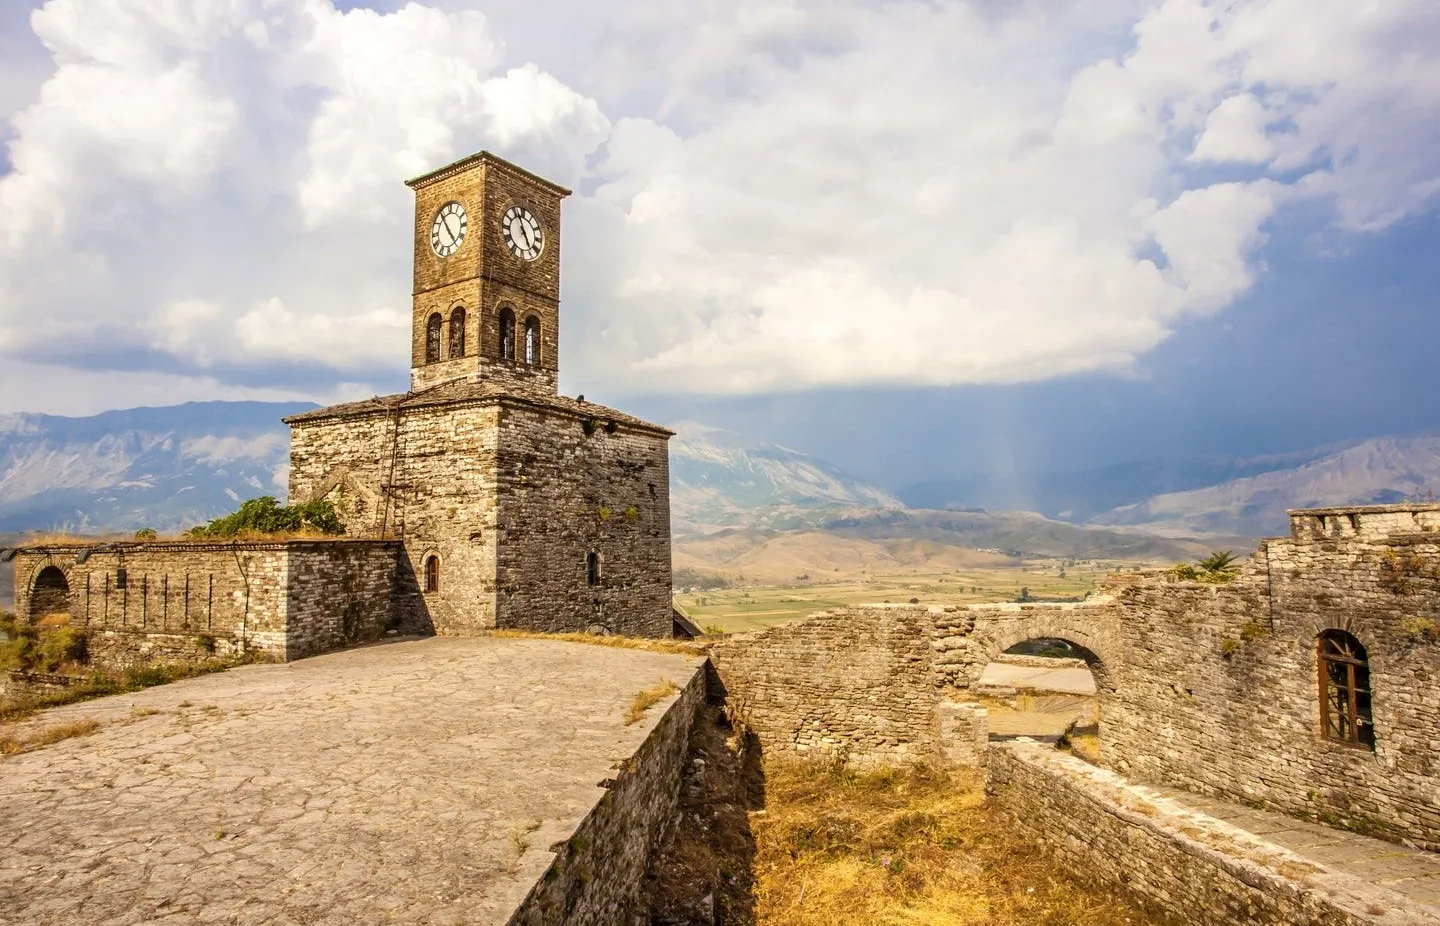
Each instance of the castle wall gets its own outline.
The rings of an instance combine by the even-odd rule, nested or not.
[[[397,536],[403,537],[411,571],[420,583],[423,614],[410,619],[430,626],[439,634],[465,634],[496,626],[496,591],[495,568],[497,543],[496,462],[500,408],[496,405],[446,405],[405,410],[401,427],[401,450],[396,472]],[[423,592],[424,560],[432,555],[439,558],[439,588]]]
[[[1245,573],[1235,582],[1221,585],[1168,581],[1162,575],[1117,582],[1115,590],[1128,649],[1124,682],[1102,711],[1104,748],[1117,769],[1138,780],[1152,780],[1238,801],[1259,801],[1272,808],[1432,847],[1440,846],[1440,651],[1440,613],[1440,537],[1432,533],[1324,539],[1298,531],[1299,537],[1266,541]],[[1321,738],[1317,635],[1329,628],[1348,630],[1366,647],[1373,693],[1375,751]]]
[[[1183,922],[1222,926],[1357,926],[1369,923],[1429,923],[1434,917],[1400,896],[1337,870],[1325,868],[1231,826],[1156,798],[1153,792],[1046,746],[1020,743],[992,746],[987,787],[991,800],[1011,816],[1012,825],[1039,844],[1071,872],[1109,888],[1123,890]]]
[[[336,541],[319,543],[289,545],[285,659],[296,659],[379,639],[390,629],[416,633],[417,629],[406,622],[413,614],[414,583],[405,581],[405,553],[400,543],[379,541]]]
[[[933,623],[929,611],[922,608],[869,609],[853,608],[821,613],[801,621],[757,633],[737,636],[712,645],[710,655],[726,691],[728,708],[758,736],[767,755],[790,753],[819,758],[838,756],[858,764],[906,762],[931,756],[938,748],[937,689],[932,676],[931,641]]]
[[[1440,594],[1440,536],[1425,519],[1440,509],[1359,511],[1317,514],[1300,513],[1293,537],[1267,541],[1231,583],[1181,582],[1167,572],[1111,577],[1102,595],[1083,605],[984,605],[956,608],[857,608],[830,612],[714,645],[712,657],[734,705],[768,750],[846,754],[863,761],[894,761],[934,754],[969,755],[956,745],[969,734],[944,731],[948,700],[964,700],[987,663],[1012,644],[1040,637],[1065,638],[1084,647],[1097,683],[1102,761],[1133,779],[1172,785],[1433,848],[1440,846]],[[1317,637],[1324,629],[1345,629],[1366,647],[1373,697],[1375,750],[1322,738]]]
[[[506,408],[500,423],[498,473],[497,594],[498,626],[548,631],[581,631],[594,627],[629,636],[666,637],[670,636],[672,599],[669,516],[668,434],[622,424],[611,434],[601,419],[587,430],[583,419],[550,408],[517,404]],[[587,556],[592,550],[599,555],[599,583],[589,584]]]
[[[639,921],[649,905],[642,893],[644,875],[651,856],[663,846],[674,824],[691,736],[708,697],[706,668],[702,663],[694,672],[640,748],[616,768],[614,778],[604,783],[606,792],[571,836],[554,847],[555,859],[511,916],[506,926],[601,926]]]
[[[82,565],[75,562],[84,545],[22,548],[15,559],[17,612],[30,616],[36,575],[50,565],[66,574],[71,625],[85,629],[91,663],[99,668],[118,669],[158,662],[192,662],[256,652],[277,659],[296,658],[377,636],[396,621],[391,611],[399,548],[396,543],[340,541],[115,543],[95,549]]]
[[[408,564],[402,568],[399,623],[416,632],[463,633],[495,627],[496,455],[500,407],[469,404],[407,408],[402,411],[292,422],[290,498],[297,501],[327,497],[335,503],[350,534],[357,535],[403,537]],[[425,559],[432,555],[439,558],[439,588],[424,592]],[[362,500],[361,512],[354,511],[353,499]]]

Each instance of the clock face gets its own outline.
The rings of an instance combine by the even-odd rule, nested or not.
[[[459,249],[466,235],[468,224],[468,217],[462,204],[452,201],[442,206],[433,220],[431,232],[431,246],[436,255],[443,258],[449,256]]]
[[[526,261],[535,260],[540,254],[544,244],[543,229],[536,217],[527,209],[519,206],[512,206],[506,210],[502,219],[502,227],[505,241],[512,254]]]

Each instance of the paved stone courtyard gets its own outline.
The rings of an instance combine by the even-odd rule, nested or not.
[[[50,710],[27,725],[45,727],[91,717],[101,723],[99,731],[0,761],[0,922],[8,924],[255,924],[502,923],[550,863],[549,846],[567,837],[604,792],[597,785],[639,746],[674,696],[651,708],[642,722],[625,727],[622,716],[636,692],[667,679],[682,687],[701,662],[698,658],[542,640],[434,638],[352,650],[283,665],[252,666],[143,691]]]

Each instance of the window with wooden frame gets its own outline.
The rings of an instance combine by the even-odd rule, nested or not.
[[[1318,638],[1319,662],[1319,693],[1323,739],[1372,750],[1376,747],[1372,715],[1372,697],[1367,653],[1364,647],[1353,635],[1341,630],[1326,630]]]
[[[424,580],[424,592],[429,593],[438,592],[440,583],[440,564],[438,556],[433,554],[425,558],[423,566]]]

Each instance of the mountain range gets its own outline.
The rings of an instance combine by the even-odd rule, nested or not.
[[[672,527],[676,540],[676,565],[792,574],[810,567],[832,569],[849,562],[915,567],[973,560],[977,555],[1084,556],[1113,559],[1179,559],[1224,544],[1241,549],[1253,538],[1286,531],[1285,508],[1397,501],[1440,485],[1440,436],[1379,437],[1267,457],[1134,464],[1033,478],[979,477],[909,486],[893,493],[797,450],[692,422],[681,422],[671,443]],[[289,434],[280,417],[315,407],[307,403],[206,402],[113,411],[81,419],[24,413],[0,415],[0,534],[42,531],[130,534],[141,526],[174,533],[226,513],[247,497],[285,494]]]

